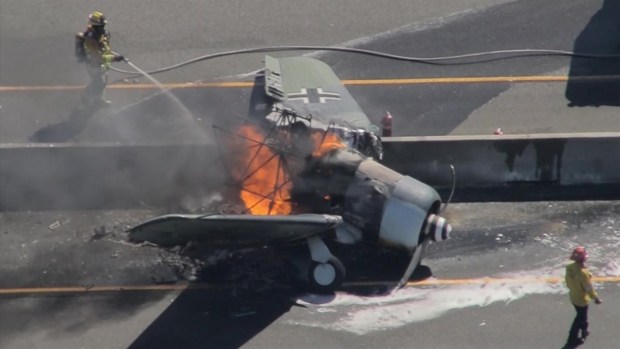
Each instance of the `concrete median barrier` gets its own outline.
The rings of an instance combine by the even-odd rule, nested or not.
[[[403,137],[385,139],[384,145],[384,164],[398,171],[415,177],[437,188],[449,188],[452,182],[451,164],[455,167],[457,192],[468,193],[509,189],[520,195],[512,197],[549,198],[560,197],[550,192],[575,190],[573,194],[580,198],[620,198],[620,133],[572,133],[566,134],[505,135],[471,136]],[[523,189],[542,191],[539,193],[517,193]],[[468,200],[460,194],[459,200]],[[603,195],[593,191],[604,191]]]
[[[216,145],[206,144],[148,145],[92,144],[2,144],[0,148],[0,210],[38,210],[137,207],[141,205],[170,206],[188,196],[205,194],[221,187],[226,178],[225,168]],[[456,172],[456,198],[461,201],[471,201],[475,194],[484,191],[497,193],[497,189],[527,187],[539,191],[582,187],[587,196],[593,194],[592,188],[602,188],[607,198],[620,198],[620,133],[603,134],[500,135],[387,138],[384,143],[385,151],[384,164],[400,172],[417,178],[445,192],[451,188],[452,176],[449,165],[454,165]],[[539,195],[543,200],[550,195]]]
[[[185,196],[209,191],[221,185],[224,171],[218,159],[220,155],[215,145],[129,145],[105,144],[2,144],[0,148],[0,210],[94,209],[99,208],[137,207],[147,205],[167,206],[179,201]]]

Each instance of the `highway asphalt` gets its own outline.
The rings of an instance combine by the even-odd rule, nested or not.
[[[332,295],[318,295],[275,286],[268,269],[239,276],[229,275],[237,283],[222,288],[212,283],[195,283],[188,289],[184,271],[175,251],[127,244],[124,229],[161,212],[146,209],[138,210],[63,212],[5,212],[0,215],[0,348],[339,348],[361,347],[376,348],[562,348],[574,313],[563,282],[564,268],[571,250],[576,244],[586,244],[591,258],[589,263],[604,304],[590,309],[592,335],[582,348],[613,349],[619,345],[616,330],[620,324],[620,258],[620,203],[608,201],[564,202],[451,204],[445,215],[455,228],[451,240],[429,245],[424,264],[430,267],[433,277],[390,294],[376,282],[389,279],[388,274],[400,271],[393,268],[376,268],[377,260],[365,261],[375,273],[350,263],[348,287]]]
[[[286,45],[348,46],[414,57],[435,57],[501,50],[548,49],[612,55],[620,53],[618,27],[615,17],[620,10],[615,1],[566,1],[562,2],[523,0],[519,1],[465,1],[458,4],[395,1],[388,6],[359,5],[354,2],[314,3],[311,10],[297,12],[305,5],[302,1],[281,6],[275,1],[255,2],[250,8],[221,6],[211,1],[179,7],[153,1],[125,8],[105,2],[97,3],[98,8],[108,14],[113,48],[143,69],[150,71],[206,54],[255,47]],[[286,52],[285,54],[311,54],[328,62],[343,80],[373,80],[367,84],[351,86],[351,91],[369,117],[377,123],[387,109],[394,115],[396,135],[490,134],[498,128],[510,134],[532,133],[617,131],[620,125],[616,120],[618,60],[539,55],[498,60],[481,57],[457,61],[464,64],[427,64],[404,62],[344,53],[320,52]],[[2,6],[0,83],[3,87],[0,136],[1,142],[26,142],[37,130],[67,120],[79,99],[79,88],[88,78],[72,55],[73,34],[84,26],[84,18],[95,3],[84,2],[77,6],[62,2],[47,11],[52,19],[33,26],[26,17],[37,10],[31,2],[3,1]],[[232,88],[200,87],[173,91],[192,113],[196,121],[208,129],[213,123],[230,117],[247,115],[249,87]],[[162,82],[173,83],[228,81],[253,81],[250,73],[262,67],[262,54],[225,57],[199,63],[157,75]],[[97,113],[89,129],[95,135],[120,112],[156,90],[119,87],[109,89],[108,96],[114,103],[112,108]],[[146,128],[155,121],[136,118],[134,126]],[[111,72],[110,82],[122,79],[126,75]],[[359,12],[367,13],[365,21],[359,21]],[[126,64],[118,63],[118,69],[131,69]],[[326,15],[313,16],[319,7]],[[79,140],[88,141],[91,137],[86,133]],[[135,17],[148,12],[148,19]],[[142,112],[151,112],[147,102]],[[410,79],[401,83],[390,79]]]
[[[560,279],[570,249],[578,243],[590,248],[591,266],[605,304],[591,307],[592,336],[582,348],[618,349],[620,324],[619,281],[620,208],[615,201],[452,204],[447,214],[455,229],[453,240],[430,246],[426,261],[437,281],[411,285],[392,295],[368,295],[376,289],[344,290],[328,298],[285,290],[232,296],[218,289],[185,290],[184,274],[174,253],[126,244],[124,230],[139,221],[166,212],[165,208],[136,208],[129,210],[89,211],[0,212],[0,348],[405,348],[562,348],[574,313]],[[377,2],[341,1],[204,1],[168,2],[155,0],[132,2],[59,0],[51,2],[0,0],[0,143],[27,143],[38,130],[67,120],[88,77],[73,56],[73,35],[84,28],[88,12],[99,10],[108,14],[113,48],[145,70],[156,69],[208,53],[277,45],[343,45],[418,57],[433,57],[506,49],[554,49],[616,55],[620,50],[620,6],[615,0],[576,1],[524,0],[404,1]],[[399,62],[344,53],[314,52],[312,56],[325,60],[348,85],[363,109],[375,121],[387,110],[393,114],[398,135],[489,134],[500,126],[506,133],[534,133],[619,131],[617,92],[618,61],[551,56],[526,57],[456,65],[435,65]],[[112,106],[95,114],[83,133],[73,135],[70,142],[150,140],[165,136],[166,125],[205,127],[246,113],[250,90],[248,86],[179,88],[167,84],[184,108],[162,95],[145,101],[157,89],[131,88],[133,81],[108,88]],[[261,53],[211,60],[155,76],[165,84],[193,82],[252,82],[251,72],[261,68]],[[125,77],[112,71],[111,82]]]

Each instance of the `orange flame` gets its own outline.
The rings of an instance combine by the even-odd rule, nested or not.
[[[333,150],[336,149],[345,147],[341,140],[339,136],[335,134],[330,132],[319,131],[313,133],[312,137],[315,147],[315,149],[313,153],[313,157],[321,157]]]
[[[248,211],[254,215],[286,215],[292,213],[292,204],[290,200],[292,185],[290,178],[291,174],[287,173],[287,169],[281,166],[280,158],[271,148],[263,144],[265,137],[257,128],[245,124],[236,131],[241,136],[236,138],[232,148],[237,151],[232,155],[233,159],[230,170],[232,175],[242,186],[240,196]],[[336,134],[316,131],[311,134],[314,147],[312,157],[320,157],[335,149],[346,147]]]
[[[254,215],[283,215],[290,214],[293,208],[289,201],[291,186],[288,175],[280,163],[278,156],[267,146],[262,144],[265,138],[258,130],[251,126],[243,126],[237,131],[241,135],[235,148],[237,152],[231,168],[233,177],[242,183],[242,189],[240,195],[247,209]]]

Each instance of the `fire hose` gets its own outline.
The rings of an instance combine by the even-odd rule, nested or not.
[[[265,47],[260,47],[213,53],[200,56],[163,68],[145,72],[150,75],[166,72],[195,63],[221,57],[254,53],[260,53],[284,51],[331,51],[353,53],[360,54],[382,58],[423,64],[440,65],[453,65],[476,64],[507,59],[530,56],[557,56],[587,58],[604,59],[615,59],[620,58],[620,54],[608,54],[582,53],[571,51],[547,49],[523,49],[488,51],[458,55],[450,56],[428,57],[416,57],[390,54],[383,52],[363,49],[346,47],[328,46],[269,46]],[[131,75],[125,78],[135,78],[143,75],[136,71],[129,71],[112,67],[110,68],[119,73]]]

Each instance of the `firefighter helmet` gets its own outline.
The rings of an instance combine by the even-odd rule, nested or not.
[[[89,24],[93,26],[104,26],[107,22],[105,16],[102,12],[96,11],[90,14],[88,18]]]
[[[570,257],[571,260],[580,261],[582,262],[586,260],[589,256],[586,251],[585,247],[581,246],[577,246],[573,251]]]

